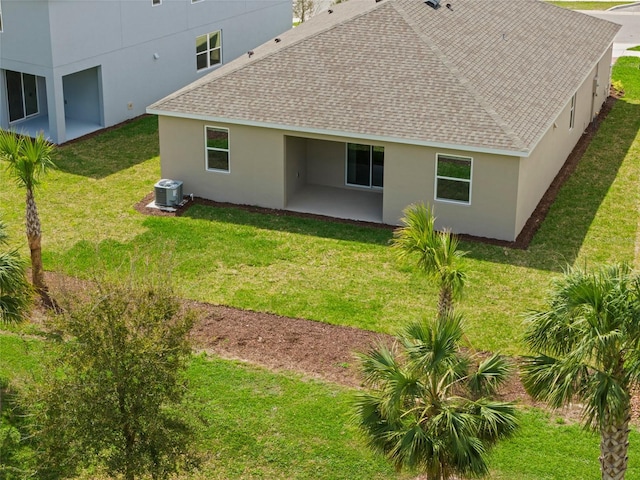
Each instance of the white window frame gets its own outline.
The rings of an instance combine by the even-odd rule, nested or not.
[[[220,65],[223,63],[222,44],[222,30],[215,31],[196,36],[196,68],[198,72],[207,70]],[[198,52],[197,49],[198,44],[197,39],[203,36],[207,36],[207,49],[202,52]],[[219,50],[219,55],[220,59],[219,63],[211,65],[210,62],[210,53],[215,50]],[[200,55],[206,55],[207,61],[207,67],[198,68],[197,60]],[[219,42],[219,46],[214,48],[210,48],[210,40],[212,36],[218,34]]]
[[[153,7],[157,6],[162,5],[162,0],[151,0],[152,6]]]
[[[382,147],[384,152],[384,147],[379,145],[364,144],[351,142],[347,142],[345,145],[345,186],[360,188],[376,190],[383,190],[384,186],[384,172],[383,175],[383,186],[376,186],[372,184],[373,180],[373,151],[374,147]],[[350,183],[348,181],[348,159],[349,145],[355,145],[369,146],[369,186],[365,185]],[[384,168],[384,162],[383,164],[383,170]]]
[[[436,153],[434,189],[434,200],[440,202],[451,203],[461,205],[471,205],[472,197],[473,160],[473,158],[465,156],[443,153]],[[441,157],[465,161],[469,161],[470,168],[469,175],[469,179],[441,176],[438,175],[438,165]],[[469,187],[469,197],[468,201],[465,201],[438,197],[438,179],[462,182],[463,183],[468,183]]]
[[[571,130],[574,128],[575,124],[575,113],[577,97],[577,92],[574,94],[571,99],[570,108],[570,112],[569,129]]]
[[[205,171],[212,172],[223,173],[227,174],[231,173],[230,166],[231,168],[230,147],[230,132],[228,128],[215,125],[205,125],[204,128],[205,165]],[[208,129],[213,129],[221,131],[226,131],[227,135],[227,147],[226,149],[211,147],[208,146],[207,137],[207,133]],[[211,151],[221,151],[227,153],[227,169],[225,170],[221,169],[209,168],[209,163],[208,152]]]

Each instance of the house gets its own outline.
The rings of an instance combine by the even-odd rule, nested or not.
[[[0,0],[0,128],[10,128],[33,135],[41,131],[53,142],[60,143],[143,114],[149,104],[214,70],[279,33],[291,28],[292,8],[290,0],[50,0]]]
[[[563,163],[608,96],[612,44],[618,25],[535,0],[503,1],[473,0],[429,0],[352,0],[338,5],[150,106],[147,111],[159,116],[162,177],[183,180],[185,192],[217,201],[305,212],[397,225],[405,207],[415,201],[432,203],[438,220],[436,228],[449,227],[455,232],[510,241],[515,240]]]

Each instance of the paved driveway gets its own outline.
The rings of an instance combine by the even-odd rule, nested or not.
[[[616,58],[625,55],[633,55],[640,56],[640,52],[625,52],[626,49],[640,45],[640,5],[634,5],[614,10],[604,11],[581,11],[584,13],[622,25],[621,29],[616,36],[614,40],[614,48],[613,57]]]

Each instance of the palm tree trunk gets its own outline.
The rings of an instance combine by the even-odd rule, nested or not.
[[[606,418],[604,424],[601,428],[601,441],[600,448],[601,454],[600,459],[602,476],[602,480],[624,480],[627,464],[628,437],[629,431],[628,425],[630,417],[628,407],[625,418],[622,422],[609,422]]]
[[[41,226],[37,209],[32,189],[27,189],[26,198],[26,233],[30,250],[32,273],[32,282],[46,307],[53,307],[54,303],[49,295],[44,279],[44,273],[41,250]]]
[[[453,308],[453,293],[451,288],[445,287],[441,287],[439,292],[438,305],[438,315],[442,317],[452,312]]]

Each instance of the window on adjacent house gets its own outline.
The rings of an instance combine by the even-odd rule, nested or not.
[[[151,0],[152,6],[154,6],[161,5],[162,1],[163,0]]]
[[[0,32],[4,31],[3,30],[2,12],[1,5],[1,1],[0,4]]]
[[[572,96],[571,100],[570,117],[570,121],[569,125],[570,129],[574,129],[575,119],[575,113],[576,99],[577,93],[576,93]]]
[[[6,70],[5,75],[7,91],[9,117],[9,121],[14,122],[39,114],[36,76],[29,74]]]
[[[228,129],[216,127],[205,126],[206,146],[206,170],[221,171],[229,172],[229,133]]]
[[[197,37],[196,42],[197,70],[201,70],[206,69],[221,63],[221,30],[203,35]]]
[[[437,200],[456,202],[470,204],[471,191],[472,158],[449,155],[438,154],[436,163],[435,198]]]
[[[349,143],[347,145],[346,172],[346,185],[359,186],[371,188],[383,188],[384,158],[384,147]]]

